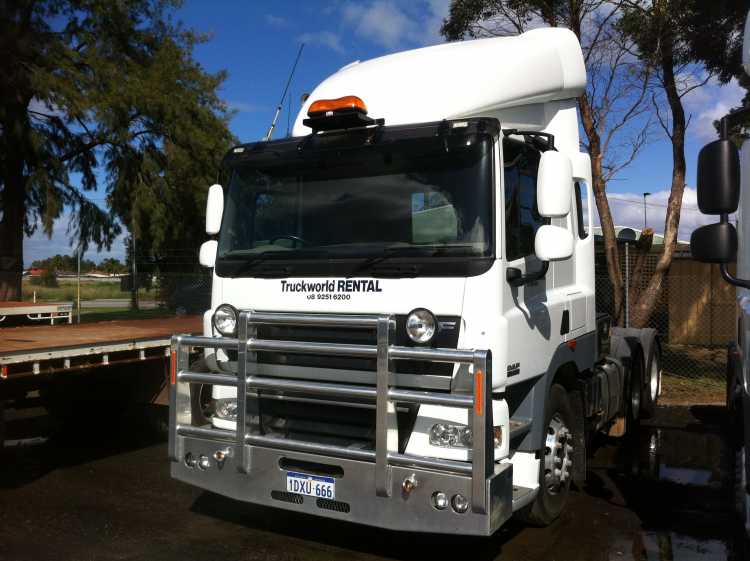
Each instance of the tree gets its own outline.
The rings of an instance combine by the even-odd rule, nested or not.
[[[53,223],[64,211],[72,212],[72,234],[86,250],[89,244],[108,248],[124,225],[137,223],[139,208],[146,212],[148,201],[139,200],[147,187],[164,204],[151,210],[151,220],[161,221],[170,231],[194,229],[196,210],[180,215],[185,209],[168,204],[175,197],[199,199],[196,182],[179,185],[168,176],[188,159],[192,170],[200,168],[199,180],[217,173],[215,148],[229,144],[226,107],[216,93],[226,74],[207,74],[192,58],[193,45],[206,39],[172,22],[169,12],[179,5],[178,0],[12,0],[0,4],[0,126],[0,300],[19,298],[24,236],[41,226],[50,235]],[[109,210],[102,209],[86,197],[100,186],[100,176],[105,178]],[[179,187],[190,192],[184,195],[168,192]],[[165,212],[163,216],[153,217],[155,210]]]
[[[741,35],[745,14],[737,2],[705,2],[701,0],[629,0],[623,7],[623,14],[617,25],[638,47],[631,52],[653,71],[655,82],[653,105],[659,124],[672,145],[672,177],[664,227],[664,248],[646,285],[639,293],[632,314],[632,324],[639,328],[647,324],[663,287],[664,278],[676,249],[682,203],[686,180],[685,142],[689,120],[682,101],[687,94],[706,83],[715,75],[725,82],[738,73]]]
[[[581,42],[589,79],[586,91],[579,97],[578,102],[585,138],[583,145],[590,155],[592,164],[592,188],[600,219],[604,241],[608,274],[613,287],[614,321],[622,323],[624,304],[624,285],[614,224],[606,193],[607,183],[633,161],[650,136],[651,120],[648,111],[648,67],[644,67],[637,58],[630,57],[631,42],[616,25],[621,13],[623,1],[599,0],[454,0],[441,32],[449,39],[461,39],[466,36],[508,35],[520,33],[532,27],[561,26],[571,29]]]

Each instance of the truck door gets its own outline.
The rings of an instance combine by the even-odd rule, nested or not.
[[[538,376],[547,371],[552,356],[563,339],[561,332],[563,311],[569,308],[574,272],[572,258],[559,263],[551,264],[544,276],[517,286],[511,286],[504,274],[503,287],[503,314],[507,323],[508,343],[508,383],[512,385],[521,381]],[[539,214],[537,204],[537,180],[540,152],[529,144],[506,138],[503,144],[504,220],[502,248],[506,270],[515,268],[525,275],[541,270],[544,264],[535,257],[534,238],[539,227],[550,222]],[[567,227],[568,219],[555,219],[555,225]],[[555,271],[559,282],[555,283]]]

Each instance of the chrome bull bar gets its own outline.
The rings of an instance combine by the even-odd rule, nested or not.
[[[479,514],[488,514],[486,483],[493,473],[494,455],[494,436],[493,432],[491,354],[489,350],[465,350],[395,346],[390,343],[394,339],[395,320],[393,315],[332,315],[243,311],[239,314],[237,339],[177,335],[172,338],[171,355],[169,456],[174,461],[180,461],[183,455],[180,437],[196,437],[235,444],[238,456],[238,470],[249,473],[250,445],[375,463],[375,493],[388,498],[392,494],[391,466],[410,466],[452,472],[471,476],[472,511]],[[325,397],[374,399],[376,412],[375,451],[363,450],[282,438],[247,432],[248,389],[285,391]],[[472,432],[471,463],[399,453],[397,447],[395,402],[438,405],[466,408],[470,413]],[[248,363],[257,361],[257,351],[264,351],[376,358],[376,387],[273,378],[248,374]],[[400,389],[391,385],[392,361],[397,359],[470,365],[473,381],[473,393],[443,393]],[[237,387],[237,414],[236,431],[194,426],[191,413],[189,384],[210,384]],[[259,324],[290,325],[313,327],[345,327],[375,330],[377,346],[259,339],[256,331]],[[238,350],[237,375],[190,372],[188,363],[190,347]]]

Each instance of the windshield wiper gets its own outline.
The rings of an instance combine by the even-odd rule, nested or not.
[[[221,258],[234,258],[245,257],[239,265],[231,272],[231,276],[237,276],[249,272],[265,262],[268,258],[279,259],[287,258],[292,259],[300,257],[311,257],[327,256],[329,252],[322,250],[298,250],[288,251],[268,250],[248,256],[248,254],[241,250],[236,252],[229,252]],[[283,275],[291,271],[291,267],[283,265],[274,265],[269,268],[259,271],[264,275],[276,276],[280,274]]]
[[[382,253],[369,257],[355,267],[347,274],[347,278],[355,276],[364,272],[371,271],[375,269],[383,262],[391,258],[417,254],[419,256],[427,257],[442,256],[451,253],[451,250],[458,249],[464,250],[473,247],[470,243],[461,245],[420,247],[422,246],[390,246],[383,249]],[[420,268],[415,264],[406,264],[402,265],[393,265],[388,267],[387,271],[377,271],[397,274],[398,273],[411,273],[414,277],[418,273]]]

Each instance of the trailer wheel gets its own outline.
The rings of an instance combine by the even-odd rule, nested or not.
[[[208,384],[190,384],[191,409],[193,424],[201,426],[202,425],[210,424],[210,420],[213,413],[212,385]],[[200,359],[190,365],[191,372],[211,372],[204,359]]]
[[[644,362],[646,366],[642,389],[641,404],[641,414],[643,418],[651,418],[655,412],[658,398],[661,391],[661,379],[662,375],[661,366],[661,354],[658,343],[656,341],[651,345],[650,354]]]
[[[4,447],[5,431],[5,416],[4,418],[5,410],[5,401],[2,399],[0,399],[0,453],[2,453]]]
[[[575,440],[572,429],[575,425],[570,399],[565,389],[557,383],[551,386],[545,421],[546,428],[542,445],[542,454],[540,459],[539,490],[533,503],[516,513],[522,520],[532,525],[545,526],[554,521],[561,513],[566,505],[573,473],[574,444]]]

